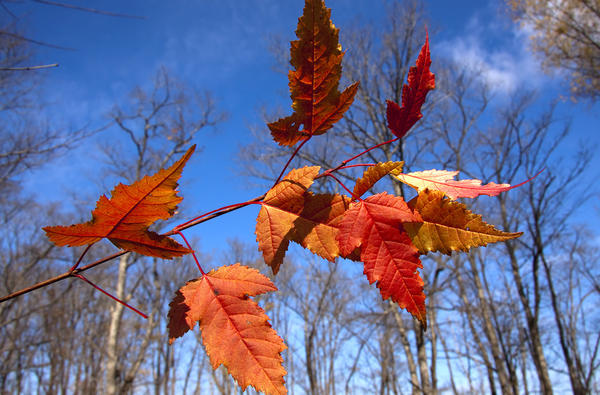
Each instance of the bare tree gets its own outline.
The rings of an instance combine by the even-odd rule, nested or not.
[[[157,73],[153,86],[149,92],[137,87],[132,93],[131,103],[122,107],[116,107],[110,115],[117,126],[117,132],[128,139],[131,147],[123,147],[116,144],[106,144],[102,147],[107,159],[109,173],[130,181],[136,180],[163,167],[188,148],[199,133],[217,124],[224,116],[216,112],[214,101],[205,93],[194,90],[188,90],[180,83],[172,79],[164,68]],[[123,327],[124,306],[118,303],[112,306],[108,328],[106,350],[106,392],[110,394],[129,393],[159,322],[156,311],[162,311],[159,297],[154,297],[150,307],[149,319],[147,325]],[[137,268],[135,276],[137,280],[131,280],[130,268],[143,259],[126,254],[119,259],[115,296],[126,301],[132,298],[132,293],[144,280],[151,284],[159,284],[156,274],[153,280],[146,280],[145,276],[155,274],[157,269],[150,271],[146,263]],[[154,287],[156,292],[160,292],[160,287]],[[129,337],[124,337],[124,333],[130,333]]]
[[[600,93],[600,4],[595,0],[511,0],[507,2],[511,8],[514,19],[532,30],[531,40],[533,49],[543,60],[544,64],[547,68],[558,69],[568,73],[571,86],[571,91],[574,97],[597,99]]]
[[[0,222],[2,226],[2,246],[0,250],[0,293],[8,294],[32,281],[40,280],[45,271],[51,271],[60,260],[55,254],[55,248],[46,241],[40,229],[44,222],[56,216],[56,208],[49,204],[42,204],[35,201],[34,197],[21,190],[21,182],[32,170],[48,162],[71,147],[88,134],[84,130],[69,133],[52,128],[39,115],[43,106],[37,95],[42,78],[37,72],[17,70],[31,59],[31,49],[26,41],[20,39],[15,35],[0,34]],[[65,388],[66,366],[59,367],[52,379],[57,380],[49,384],[48,375],[40,373],[50,364],[51,355],[56,355],[58,339],[57,332],[59,325],[53,326],[44,316],[45,310],[67,311],[68,299],[63,302],[63,295],[73,284],[65,284],[41,297],[31,295],[0,305],[0,352],[4,362],[0,374],[0,392],[28,393],[36,376],[40,388]],[[15,32],[13,24],[1,28],[5,32]],[[71,321],[64,319],[63,324]]]

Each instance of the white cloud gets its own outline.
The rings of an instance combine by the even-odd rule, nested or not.
[[[545,77],[537,60],[528,48],[528,32],[519,28],[508,30],[506,28],[499,30],[497,25],[483,24],[477,17],[473,17],[460,36],[440,43],[436,49],[464,68],[477,72],[482,80],[494,93],[509,94],[521,89],[534,89],[540,87],[544,81]]]

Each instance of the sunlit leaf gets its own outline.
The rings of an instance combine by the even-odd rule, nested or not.
[[[222,363],[244,391],[250,385],[267,394],[287,394],[284,384],[285,370],[282,365],[283,359],[280,353],[287,348],[269,322],[269,318],[261,307],[248,297],[278,290],[271,281],[255,269],[236,264],[231,266],[224,266],[210,272],[198,279],[189,282],[179,290],[170,305],[168,330],[170,343],[192,329],[197,321],[201,331],[202,340],[214,370]]]
[[[420,213],[423,223],[409,222],[403,224],[404,229],[408,232],[413,243],[418,249],[421,254],[433,251],[449,254],[453,251],[467,251],[473,247],[486,246],[487,244],[518,238],[522,233],[509,233],[501,231],[483,221],[480,216],[469,211],[464,204],[446,198],[442,192],[425,190],[409,202],[409,206]]]
[[[416,66],[410,68],[407,79],[408,83],[403,86],[402,93],[402,107],[392,101],[387,100],[387,116],[388,126],[394,135],[400,138],[404,136],[417,121],[422,118],[421,108],[429,91],[435,89],[435,76],[429,69],[431,62],[429,48],[428,35],[426,41],[421,50],[416,62]]]
[[[454,179],[459,172],[458,171],[436,170],[434,169],[425,171],[415,172],[404,174],[402,173],[394,175],[396,179],[416,189],[420,192],[426,189],[433,190],[437,190],[442,192],[452,199],[463,198],[474,198],[480,195],[497,196],[499,193],[507,191],[520,185],[512,186],[509,184],[497,184],[492,182],[484,185],[483,186],[481,180],[473,179],[455,181]]]
[[[383,299],[390,298],[400,306],[408,311],[426,327],[426,319],[425,296],[423,292],[423,282],[417,270],[423,267],[418,257],[419,253],[402,227],[403,222],[421,222],[420,216],[411,209],[402,198],[382,193],[352,204],[342,218],[337,238],[339,243],[341,254],[350,254],[356,247],[360,248],[360,257],[364,264],[364,272],[370,283],[376,282]]]
[[[190,250],[182,246],[170,238],[148,230],[149,226],[159,219],[165,220],[171,218],[182,198],[176,195],[177,182],[187,161],[195,150],[195,144],[176,162],[170,167],[162,170],[151,176],[146,176],[130,185],[119,184],[113,189],[110,200],[103,194],[97,202],[96,207],[92,212],[92,218],[89,222],[67,226],[51,226],[43,228],[51,241],[58,246],[80,246],[97,242],[103,238],[107,238],[119,248],[136,252],[140,254],[169,259],[189,253]]]
[[[299,18],[296,34],[299,39],[291,42],[291,64],[294,69],[289,72],[289,85],[292,102],[293,114],[268,125],[275,141],[282,145],[292,146],[303,138],[324,133],[339,121],[352,103],[358,88],[358,83],[354,83],[341,92],[339,90],[339,82],[341,77],[343,53],[338,38],[338,30],[330,20],[331,9],[326,8],[323,0],[306,0],[303,15]]]

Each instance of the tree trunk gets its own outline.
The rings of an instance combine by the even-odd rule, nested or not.
[[[408,339],[404,322],[396,304],[393,304],[394,308],[393,310],[398,329],[400,336],[401,342],[404,349],[408,367],[409,368],[411,387],[412,385],[412,394],[415,395],[419,394],[421,392],[418,378],[416,365],[413,356]]]
[[[106,393],[110,395],[115,395],[120,392],[121,380],[121,367],[118,361],[119,357],[119,345],[118,343],[124,306],[119,303],[115,303],[111,312],[107,340],[107,344],[106,376]],[[129,253],[120,257],[117,284],[117,288],[114,296],[122,301],[125,297],[125,290],[127,270],[129,266]]]

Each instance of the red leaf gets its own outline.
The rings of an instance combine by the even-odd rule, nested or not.
[[[339,121],[352,103],[358,88],[358,83],[354,83],[342,92],[338,90],[342,68],[341,64],[343,56],[339,42],[338,35],[339,29],[335,28],[330,19],[330,9],[326,8],[323,0],[306,0],[303,15],[299,18],[296,34],[299,39],[291,42],[291,64],[294,69],[289,72],[289,85],[294,113],[289,116],[268,124],[270,130],[275,141],[282,145],[292,146],[303,138],[323,134]],[[304,129],[299,130],[302,124]]]
[[[417,269],[422,267],[417,248],[413,245],[409,236],[403,229],[402,224],[409,222],[422,222],[418,213],[412,211],[402,198],[383,193],[368,197],[363,201],[352,204],[342,218],[337,239],[339,243],[341,254],[346,255],[351,253],[355,248],[360,247],[360,256],[364,264],[364,272],[371,284],[376,281],[383,299],[390,298],[401,307],[406,309],[426,327],[425,297],[423,290],[423,282],[419,275]]]
[[[272,328],[264,311],[249,297],[277,290],[271,281],[256,270],[236,264],[211,271],[198,280],[190,281],[178,291],[170,305],[168,330],[170,343],[191,329],[198,321],[202,335],[202,340],[214,370],[222,363],[244,391],[249,384],[258,390],[268,394],[285,394],[284,379],[286,372],[282,365],[283,359],[280,354],[286,347],[282,340]]]
[[[435,76],[429,69],[431,62],[429,49],[428,34],[425,42],[416,61],[416,66],[410,68],[408,75],[408,84],[403,85],[402,96],[402,108],[392,101],[387,100],[387,113],[388,127],[398,138],[402,138],[418,120],[422,117],[421,108],[425,101],[428,91],[435,89]]]
[[[140,254],[168,259],[186,254],[191,251],[170,238],[148,230],[149,226],[159,219],[165,220],[171,217],[175,211],[182,198],[176,195],[177,182],[187,161],[195,150],[195,144],[180,159],[167,169],[163,169],[151,176],[146,176],[131,185],[118,184],[111,192],[112,196],[109,200],[105,195],[101,196],[92,212],[92,220],[86,223],[76,224],[69,226],[52,226],[43,228],[50,240],[58,246],[80,246],[94,243],[105,237],[119,248],[136,252]]]

